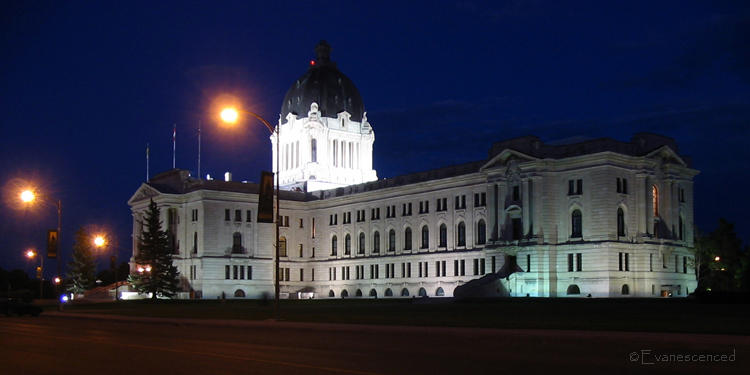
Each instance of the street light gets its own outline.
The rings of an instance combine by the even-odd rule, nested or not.
[[[275,302],[274,306],[276,315],[278,316],[280,287],[280,267],[279,261],[280,255],[279,241],[280,235],[280,193],[280,179],[279,175],[280,165],[280,126],[275,128],[267,121],[259,115],[251,111],[241,110],[231,107],[226,107],[220,113],[220,118],[226,123],[234,124],[238,121],[240,112],[252,116],[261,122],[270,132],[276,136],[276,179],[275,194],[276,194],[275,227]]]
[[[38,298],[42,299],[43,297],[43,264],[44,256],[40,256],[39,258],[40,260],[40,264],[39,269],[38,276],[40,280],[40,297]],[[37,256],[37,252],[36,252],[32,249],[28,249],[25,254],[27,258],[32,259]]]
[[[57,243],[60,244],[61,232],[61,200],[52,200],[38,199],[37,194],[33,189],[27,188],[19,193],[19,199],[24,203],[28,204],[32,204],[38,200],[45,203],[55,206],[57,213]],[[57,274],[60,275],[61,273],[61,246],[58,246],[56,257],[57,257]]]
[[[112,249],[113,254],[112,256],[114,260],[114,279],[116,288],[115,289],[115,300],[118,301],[119,299],[119,283],[118,276],[117,255],[117,251],[118,247],[116,246],[110,246],[111,251]],[[105,236],[105,235],[100,234],[95,236],[93,241],[94,245],[98,248],[104,248],[109,244]]]

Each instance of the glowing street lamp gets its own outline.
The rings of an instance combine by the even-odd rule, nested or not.
[[[243,110],[241,111],[233,107],[226,107],[220,113],[220,118],[226,123],[234,124],[238,121],[240,112],[254,117],[262,123],[271,133],[276,135],[276,182],[275,191],[276,195],[275,230],[275,277],[275,312],[278,317],[280,287],[280,277],[279,273],[280,267],[279,263],[280,253],[280,200],[279,196],[280,186],[280,178],[279,174],[280,166],[280,126],[272,127],[269,122],[256,113]]]
[[[38,268],[38,276],[40,280],[40,297],[38,298],[42,299],[43,297],[43,264],[44,256],[39,256],[40,261],[40,265]],[[33,259],[38,255],[37,252],[32,249],[28,249],[25,253],[25,256],[29,259]]]
[[[20,193],[20,197],[21,201],[25,203],[29,203],[33,201],[36,197],[33,191],[26,189],[28,190],[25,190]]]
[[[720,256],[716,256],[714,259],[715,262],[719,262],[721,260]]]
[[[100,248],[106,245],[106,241],[104,237],[101,235],[97,235],[96,237],[95,235],[94,242],[93,240],[95,246]]]
[[[117,251],[118,247],[116,245],[110,247],[113,253],[112,257],[114,260],[114,266],[115,290],[115,301],[119,300],[119,286],[118,273],[117,260],[116,262],[117,256]],[[97,234],[93,240],[93,244],[98,248],[105,248],[108,244],[107,237],[102,234]],[[149,269],[150,272],[150,266]]]

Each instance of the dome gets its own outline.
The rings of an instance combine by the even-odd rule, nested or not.
[[[330,60],[331,48],[326,41],[322,41],[315,47],[317,60],[311,62],[308,71],[294,82],[285,95],[281,110],[282,122],[290,112],[300,117],[306,117],[313,102],[317,103],[322,117],[336,118],[338,113],[346,110],[351,116],[351,120],[361,122],[364,112],[364,106],[359,92],[352,81],[337,69],[336,64]]]

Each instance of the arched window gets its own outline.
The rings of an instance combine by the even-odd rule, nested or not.
[[[482,219],[481,218],[477,224],[477,239],[476,243],[481,245],[486,243],[486,225],[484,220]]]
[[[411,250],[412,248],[412,233],[411,228],[407,227],[404,232],[404,250]]]
[[[234,297],[237,298],[244,298],[245,296],[245,292],[243,290],[239,289],[234,292]]]
[[[421,230],[421,248],[426,250],[429,246],[429,230],[427,225],[424,225]]]
[[[345,239],[345,248],[344,255],[350,255],[351,253],[351,236],[348,234],[346,234]]]
[[[279,255],[283,257],[286,257],[287,255],[287,242],[286,238],[282,236],[282,237],[279,238]]]
[[[408,297],[410,295],[408,290],[407,288],[403,288],[401,292],[401,296]]]
[[[311,162],[317,162],[317,142],[315,138],[311,139]]]
[[[391,229],[389,232],[388,247],[388,251],[390,252],[394,252],[396,247],[396,237],[395,230]]]
[[[377,298],[377,291],[375,289],[371,289],[369,293],[369,296],[375,298]]]
[[[380,246],[380,236],[378,231],[376,231],[373,235],[373,248],[372,252],[377,254],[378,252],[379,254]]]
[[[441,224],[439,228],[439,247],[443,248],[447,247],[447,228],[445,224]]]
[[[464,222],[459,222],[457,230],[457,246],[462,247],[466,246],[466,228]]]
[[[332,237],[331,244],[331,255],[337,255],[337,238],[335,235]]]
[[[442,287],[438,287],[436,291],[435,295],[441,297],[445,295],[444,291]]]
[[[577,209],[572,212],[571,217],[571,238],[582,238],[582,215],[580,210]]]
[[[621,294],[624,295],[629,295],[629,288],[628,284],[624,284],[622,285]]]
[[[330,298],[336,297],[335,296],[335,292],[332,290],[330,290],[328,295],[329,297]]]
[[[385,296],[388,297],[392,297],[393,295],[393,293],[391,289],[389,288],[387,288],[384,293]]]
[[[656,185],[652,185],[652,195],[653,215],[656,217],[660,216],[659,215],[659,194],[658,189]]]
[[[234,232],[233,236],[233,240],[232,253],[242,253],[242,237],[241,233],[237,232]]]
[[[345,288],[343,291],[342,289],[341,295],[340,293],[341,297],[341,298],[345,298],[349,296],[348,292]]]
[[[359,289],[357,289],[355,293],[355,296],[358,297],[362,297],[362,291]]]
[[[424,289],[423,287],[418,290],[418,296],[423,297],[427,297],[427,293],[425,287]]]
[[[360,233],[359,238],[359,243],[358,254],[365,254],[365,235],[364,233]]]
[[[571,284],[567,289],[567,294],[570,295],[578,295],[580,294],[580,290],[578,286],[574,284]]]
[[[620,237],[625,236],[625,232],[624,213],[622,209],[623,208],[618,208],[617,213],[617,236]]]

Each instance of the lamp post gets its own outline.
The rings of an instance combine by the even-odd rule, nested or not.
[[[278,317],[279,305],[280,283],[280,263],[279,265],[280,253],[279,243],[280,235],[280,178],[279,174],[280,166],[280,127],[273,128],[269,122],[256,113],[244,110],[240,111],[234,108],[229,107],[222,110],[220,114],[221,119],[227,123],[235,123],[239,120],[239,112],[252,116],[261,122],[270,132],[276,136],[276,168],[275,172],[276,182],[275,190],[276,198],[275,221],[275,292],[274,307],[276,316]]]
[[[58,243],[56,258],[57,258],[57,272],[58,276],[61,275],[61,256],[62,248],[59,244],[60,244],[61,232],[61,214],[62,208],[60,199],[56,200],[49,201],[49,200],[40,199],[41,202],[46,203],[53,205],[56,209],[57,215],[57,245]],[[20,200],[24,203],[30,204],[37,200],[37,194],[31,189],[24,189],[19,195]],[[43,258],[42,256],[39,257]]]
[[[114,259],[114,280],[116,288],[115,289],[115,301],[119,301],[119,283],[118,276],[117,255],[118,246],[116,241],[114,246],[109,246],[109,249],[112,250],[112,259]],[[110,241],[108,241],[106,235],[99,234],[94,237],[93,244],[98,248],[106,248]]]
[[[39,285],[40,289],[40,293],[39,298],[42,299],[43,297],[43,262],[44,256],[39,256],[40,261],[39,272],[39,277],[40,283]],[[38,255],[33,249],[28,249],[25,254],[27,258],[32,259]]]

